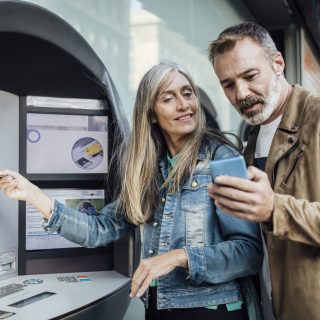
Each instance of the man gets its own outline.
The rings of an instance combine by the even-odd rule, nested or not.
[[[320,319],[320,120],[320,99],[298,85],[291,86],[286,80],[283,73],[285,65],[282,55],[277,50],[273,41],[265,29],[253,23],[242,23],[224,30],[217,39],[210,44],[209,55],[212,64],[227,97],[231,103],[246,121],[253,126],[245,152],[246,159],[249,166],[250,180],[224,176],[217,177],[214,184],[209,186],[209,192],[216,204],[223,212],[242,219],[260,222],[267,251],[263,268],[263,278],[261,282],[261,290],[265,319],[297,320],[301,319]]]

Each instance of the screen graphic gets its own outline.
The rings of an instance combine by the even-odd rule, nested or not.
[[[48,234],[42,227],[42,217],[38,211],[38,210],[29,204],[26,204],[26,250],[58,249],[80,247],[80,245],[76,244],[56,234]],[[104,190],[91,190],[69,189],[42,189],[46,194],[64,204],[68,207],[79,211],[88,215],[97,215],[99,210],[103,208],[105,204],[105,195]]]
[[[108,168],[108,116],[71,115],[27,113],[27,173],[57,173],[61,174],[78,173],[106,173]]]
[[[72,158],[74,162],[78,167],[89,170],[97,167],[103,160],[103,155],[104,153],[102,144],[94,138],[86,137],[80,139],[73,145],[72,152]]]

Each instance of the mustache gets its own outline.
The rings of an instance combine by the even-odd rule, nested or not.
[[[261,103],[263,104],[265,103],[265,99],[263,97],[255,95],[252,95],[248,96],[244,99],[238,102],[237,105],[240,110],[245,108],[250,107],[255,104],[257,103]]]

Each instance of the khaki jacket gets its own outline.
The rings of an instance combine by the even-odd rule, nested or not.
[[[311,320],[320,319],[320,99],[296,84],[289,98],[281,121],[273,139],[266,165],[266,172],[275,193],[275,200],[272,223],[263,223],[263,228],[267,244],[272,286],[272,294],[274,311],[278,320]],[[259,126],[255,126],[251,132],[245,153],[248,165],[252,165]]]

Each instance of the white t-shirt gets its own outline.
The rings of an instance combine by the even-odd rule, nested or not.
[[[265,125],[261,125],[259,133],[257,139],[254,160],[254,165],[258,167],[262,170],[264,170],[266,162],[271,146],[274,135],[279,125],[282,118],[282,115],[277,118],[271,122]],[[263,244],[264,256],[262,268],[260,275],[260,282],[262,303],[264,318],[266,320],[275,320],[275,317],[273,313],[271,293],[272,292],[270,274],[266,244],[265,241],[264,236],[261,229],[262,240]]]
[[[255,153],[254,157],[257,158],[263,158],[268,156],[274,135],[281,121],[282,117],[282,115],[281,115],[271,122],[267,124],[263,125],[260,126],[260,130],[257,139]]]

